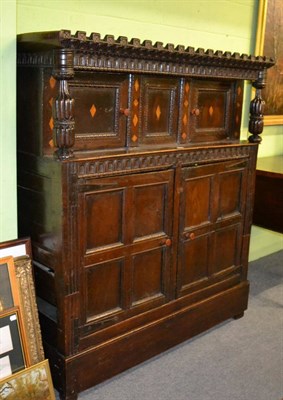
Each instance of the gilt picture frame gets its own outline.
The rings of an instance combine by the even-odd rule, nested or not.
[[[30,257],[26,255],[14,259],[16,279],[19,287],[19,301],[22,307],[22,319],[27,342],[28,342],[27,356],[29,361],[29,365],[34,365],[44,360],[44,353],[37,306],[35,289],[33,277],[32,261]]]
[[[281,0],[260,0],[259,5],[257,30],[255,54],[258,55],[262,55],[274,58],[276,63],[274,67],[270,68],[267,72],[267,84],[266,88],[262,90],[262,96],[265,101],[265,108],[264,125],[278,125],[283,124],[283,10]]]
[[[24,343],[28,343],[26,350],[26,362],[28,367],[44,359],[44,355],[41,336],[41,332],[39,322],[32,271],[31,260],[28,256],[24,256],[15,258],[8,256],[0,259],[0,277],[1,281],[0,290],[0,312],[6,311],[14,307],[19,307],[20,319],[23,325],[22,334]]]
[[[55,400],[55,395],[48,360],[43,361],[12,375],[8,379],[0,381],[0,400],[27,400],[32,398],[34,400]]]

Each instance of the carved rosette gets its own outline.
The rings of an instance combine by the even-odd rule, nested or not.
[[[259,135],[262,133],[264,125],[263,117],[264,113],[264,109],[265,103],[261,96],[261,91],[266,85],[266,70],[260,72],[257,81],[253,82],[253,86],[256,90],[255,98],[251,101],[250,106],[249,132],[253,134],[248,138],[250,142],[255,143],[259,143],[263,140]]]
[[[57,97],[53,103],[52,110],[54,123],[53,134],[54,143],[57,148],[56,154],[59,159],[66,159],[71,157],[73,153],[72,150],[75,140],[75,134],[74,127],[75,129],[74,112],[74,101],[69,92],[68,85],[68,81],[74,77],[73,50],[67,49],[54,50],[54,66],[52,74],[55,79],[59,81],[59,92]]]

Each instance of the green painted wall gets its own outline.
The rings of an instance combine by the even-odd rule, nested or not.
[[[69,29],[73,31],[83,30],[88,33],[99,32],[103,35],[108,34],[121,35],[143,39],[157,40],[177,44],[190,44],[196,47],[214,48],[219,47],[230,50],[242,52],[251,52],[251,33],[256,17],[255,8],[256,0],[189,0],[185,1],[179,0],[146,0],[99,0],[62,1],[54,0],[17,0],[17,31],[20,32],[36,30]]]
[[[0,49],[1,53],[0,64],[0,241],[11,239],[17,237],[17,227],[16,222],[17,218],[16,195],[16,93],[16,0],[0,0]]]
[[[27,0],[4,0],[5,6],[5,13],[9,15],[11,22],[5,22],[6,26],[10,32],[8,47],[14,44],[15,19],[17,33],[36,31],[68,29],[74,34],[77,30],[86,31],[88,35],[94,32],[99,32],[103,36],[107,34],[112,34],[116,37],[121,35],[129,38],[136,37],[142,40],[146,39],[168,43],[188,45],[195,47],[211,48],[215,50],[226,50],[251,54],[254,50],[257,15],[258,0],[127,0]],[[15,184],[16,180],[14,171],[15,155],[14,149],[15,141],[15,127],[14,78],[14,50],[10,50],[10,57],[7,63],[8,75],[4,78],[5,82],[11,80],[12,94],[9,116],[5,112],[6,123],[5,128],[10,134],[3,134],[1,126],[1,139],[8,148],[8,156],[11,166],[1,160],[0,190],[6,188],[5,178],[9,174],[12,188],[8,196],[10,200],[7,204],[15,204]],[[14,235],[16,223],[15,207],[7,207],[0,201],[0,214],[2,218],[0,222],[0,241],[9,238]],[[267,127],[264,144],[260,146],[260,156],[279,153],[278,138],[279,129],[272,127]],[[247,138],[248,104],[251,95],[248,88],[246,95],[246,104],[242,127],[242,137]],[[8,234],[6,226],[10,219],[12,230]],[[4,53],[9,54],[9,50],[4,47]],[[1,200],[6,196],[1,194]]]

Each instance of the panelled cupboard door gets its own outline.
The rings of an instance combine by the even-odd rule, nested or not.
[[[98,329],[167,302],[172,294],[170,274],[174,171],[166,171],[150,173],[144,173],[106,178],[82,180],[79,184],[79,222],[82,265],[81,278],[81,301],[83,313],[81,325],[86,327],[86,333],[93,329]]]
[[[223,82],[196,80],[192,80],[190,88],[190,95],[189,99],[190,107],[189,138],[189,142],[216,141],[226,139],[231,139],[230,134],[235,131],[231,127],[237,122],[233,120],[233,103],[235,87],[235,83],[223,81]],[[241,119],[239,115],[237,119]]]
[[[181,86],[181,80],[177,78],[135,75],[132,78],[131,92],[132,90],[131,113],[131,145],[134,146],[140,144],[150,145],[159,144],[167,145],[177,143],[178,121],[178,115],[179,101]]]
[[[178,297],[216,283],[238,272],[240,268],[240,262],[245,201],[247,186],[247,162],[235,160],[208,165],[183,168],[182,177],[180,203],[180,213],[177,284]]]
[[[98,73],[94,75],[86,72],[76,72],[74,80],[70,80],[69,84],[70,96],[74,99],[75,121],[75,144],[74,148],[78,150],[98,148],[109,148],[122,147],[126,146],[126,133],[128,102],[128,90],[129,80],[127,75],[121,74],[100,74]]]

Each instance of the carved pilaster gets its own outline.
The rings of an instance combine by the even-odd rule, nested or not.
[[[265,103],[261,96],[262,89],[266,86],[266,70],[264,70],[259,72],[258,79],[253,83],[253,87],[256,89],[255,98],[251,101],[250,106],[250,113],[249,128],[249,132],[253,134],[248,138],[249,142],[255,143],[259,143],[263,140],[259,135],[262,133],[264,124],[263,120],[264,110]]]
[[[52,74],[55,79],[59,81],[59,93],[53,104],[52,110],[54,123],[53,134],[54,143],[57,148],[56,153],[59,159],[66,159],[72,157],[72,150],[75,140],[75,135],[74,130],[75,126],[74,115],[74,100],[70,95],[68,87],[68,81],[74,77],[73,50],[67,49],[54,50],[54,66]]]

